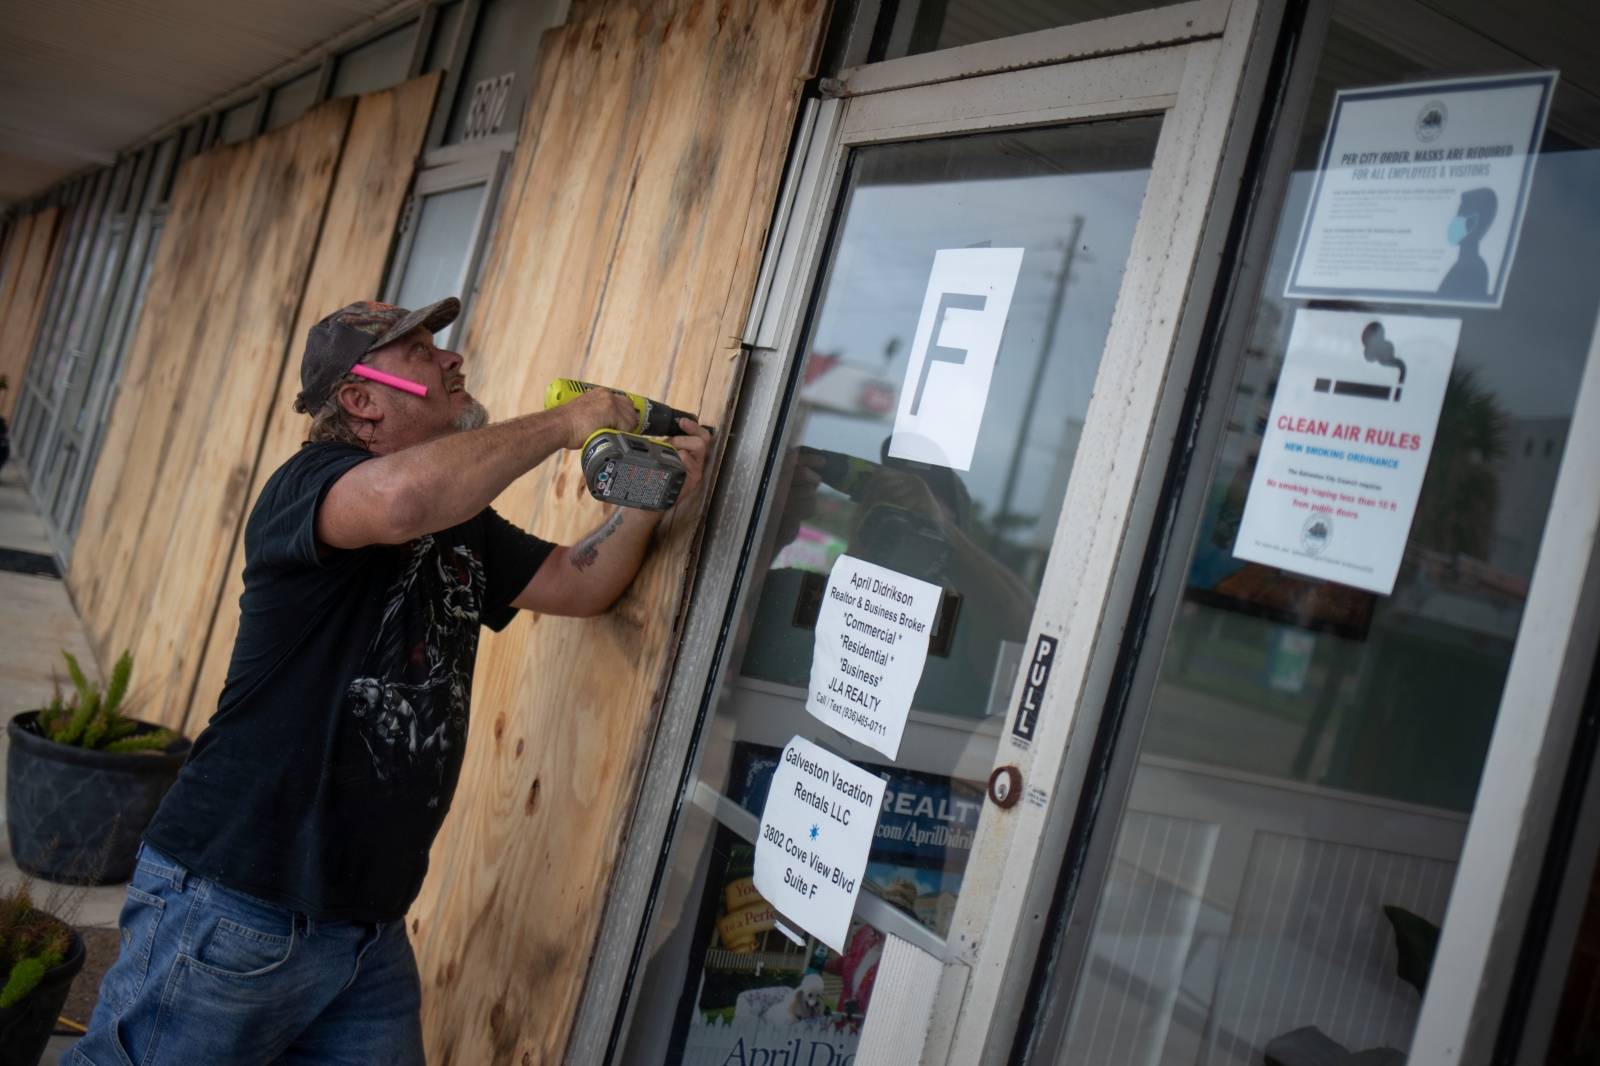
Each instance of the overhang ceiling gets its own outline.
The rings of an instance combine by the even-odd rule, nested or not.
[[[0,209],[86,167],[110,163],[120,149],[295,60],[316,52],[330,40],[407,5],[389,0],[4,0],[0,0]]]

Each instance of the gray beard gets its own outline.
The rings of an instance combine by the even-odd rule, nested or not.
[[[478,400],[474,400],[452,420],[452,427],[458,431],[466,431],[483,427],[489,420],[489,413],[484,405]]]

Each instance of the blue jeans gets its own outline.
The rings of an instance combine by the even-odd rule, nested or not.
[[[120,919],[120,955],[103,979],[88,1031],[74,1048],[70,1060],[76,1066],[137,1066],[278,1063],[422,1065],[419,976],[403,923],[321,922],[193,875],[176,862],[146,845],[142,846]]]

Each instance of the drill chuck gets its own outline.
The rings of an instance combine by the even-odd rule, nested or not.
[[[633,405],[638,415],[638,422],[631,432],[646,436],[669,436],[681,434],[681,430],[677,423],[678,418],[696,419],[696,416],[638,394],[621,390],[612,390],[627,398]],[[600,386],[574,379],[554,379],[546,390],[545,409],[556,407]]]

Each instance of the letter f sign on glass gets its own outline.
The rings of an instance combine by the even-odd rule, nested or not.
[[[970,469],[1003,332],[1023,258],[1023,248],[961,248],[936,251],[907,366],[888,455],[963,470]]]

